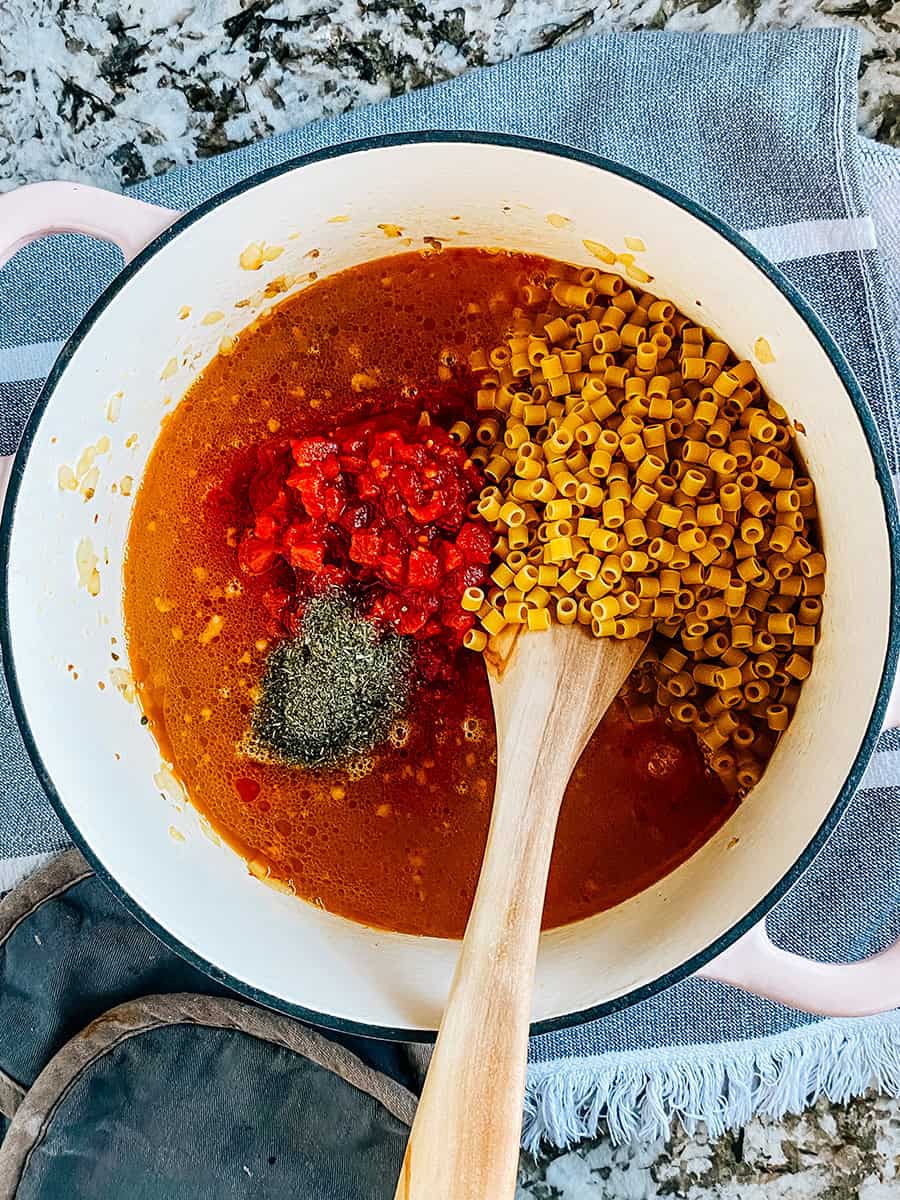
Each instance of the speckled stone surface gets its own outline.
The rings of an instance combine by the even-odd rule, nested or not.
[[[108,185],[129,182],[312,120],[457,74],[464,70],[596,31],[652,29],[738,31],[756,28],[852,23],[863,31],[865,42],[861,88],[861,126],[872,135],[900,143],[900,4],[888,0],[531,0],[494,0],[464,5],[445,0],[31,0],[0,0],[0,188],[39,178],[66,176]]]
[[[677,1132],[666,1143],[614,1148],[604,1138],[584,1144],[570,1152],[541,1163],[523,1163],[517,1200],[656,1200],[667,1196],[696,1200],[895,1200],[900,1194],[900,1108],[896,1101],[874,1096],[840,1107],[823,1101],[803,1114],[777,1122],[756,1118],[745,1129],[712,1142],[701,1135],[690,1138]]]
[[[860,128],[885,141],[900,145],[900,3],[889,0],[498,0],[463,5],[446,0],[119,0],[0,0],[0,190],[38,179],[64,177],[116,187],[312,120],[589,32],[648,29],[738,31],[832,24],[855,24],[865,35],[860,92]],[[844,1106],[821,1103],[799,1116],[776,1122],[759,1117],[739,1133],[713,1141],[675,1131],[667,1142],[615,1148],[603,1136],[538,1162],[523,1161],[517,1200],[635,1200],[674,1196],[697,1200],[883,1200],[900,1196],[900,1102],[876,1095]]]
[[[715,1141],[676,1134],[665,1144],[615,1148],[604,1140],[586,1142],[575,1150],[542,1163],[523,1163],[517,1200],[651,1200],[665,1196],[682,1196],[687,1200],[887,1200],[900,1195],[900,1109],[895,1100],[873,1097],[838,1106],[821,1102],[801,1115],[774,1122],[760,1117],[738,1132]]]

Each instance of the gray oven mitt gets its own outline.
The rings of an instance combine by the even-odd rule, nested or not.
[[[355,1038],[331,1039],[292,1019],[240,1000],[169,952],[120,906],[75,851],[68,851],[0,901],[0,1135],[0,1200],[230,1200],[239,1197],[318,1200],[391,1200],[416,1103],[413,1091],[420,1077],[419,1054],[404,1047]]]

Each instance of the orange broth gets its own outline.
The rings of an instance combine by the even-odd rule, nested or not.
[[[489,695],[481,656],[461,651],[455,681],[419,691],[389,742],[342,769],[316,770],[252,761],[240,752],[271,643],[257,579],[240,574],[233,533],[206,498],[220,486],[241,450],[277,434],[304,433],[404,403],[427,403],[442,423],[464,403],[469,380],[446,381],[447,364],[496,339],[505,328],[521,285],[550,264],[536,258],[463,249],[393,256],[329,277],[281,303],[242,335],[232,353],[214,358],[164,425],[135,499],[125,571],[125,612],[129,651],[140,699],[161,749],[196,806],[230,845],[263,873],[330,911],[373,926],[441,937],[461,937],[474,891],[487,832],[495,773],[495,748]],[[558,926],[609,908],[658,880],[705,842],[735,808],[720,781],[706,770],[692,732],[672,729],[659,719],[635,725],[617,701],[596,732],[571,780],[562,809],[544,915],[545,926]],[[221,632],[206,643],[199,640],[213,615],[222,619]]]

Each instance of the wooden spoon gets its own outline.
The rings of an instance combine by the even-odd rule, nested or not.
[[[437,1042],[408,1144],[395,1200],[506,1200],[514,1196],[522,1122],[527,1046],[535,967],[547,878],[560,806],[568,780],[590,736],[642,653],[646,639],[593,639],[579,627],[554,626],[549,630],[520,637],[501,674],[489,673],[497,734],[497,779],[492,818],[478,886]]]

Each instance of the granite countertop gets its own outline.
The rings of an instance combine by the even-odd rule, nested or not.
[[[452,76],[461,71],[592,32],[645,29],[740,31],[756,28],[851,24],[863,31],[865,42],[861,80],[861,123],[866,133],[900,143],[900,4],[887,0],[550,0],[491,0],[463,5],[447,0],[38,0],[4,0],[0,5],[0,189],[47,177],[69,177],[110,186],[127,183],[309,121]]]
[[[760,1116],[741,1130],[711,1141],[701,1133],[690,1137],[677,1129],[666,1142],[614,1148],[603,1136],[538,1162],[523,1161],[516,1200],[662,1200],[667,1197],[689,1200],[895,1200],[900,1194],[900,1104],[894,1099],[875,1095],[840,1105],[821,1100],[804,1113],[775,1121]]]
[[[312,120],[452,76],[464,70],[591,32],[646,29],[736,31],[844,23],[864,33],[860,94],[860,127],[875,138],[900,145],[900,2],[881,0],[636,0],[491,0],[463,5],[447,0],[124,0],[0,0],[0,190],[40,178],[70,178],[116,187]],[[820,1197],[824,1200],[883,1200],[900,1194],[900,1103],[875,1095],[846,1105],[821,1102],[805,1113],[779,1122],[757,1118],[742,1131],[714,1140],[675,1131],[667,1142],[616,1148],[604,1136],[522,1168],[518,1200],[646,1200],[666,1196],[726,1200]]]

